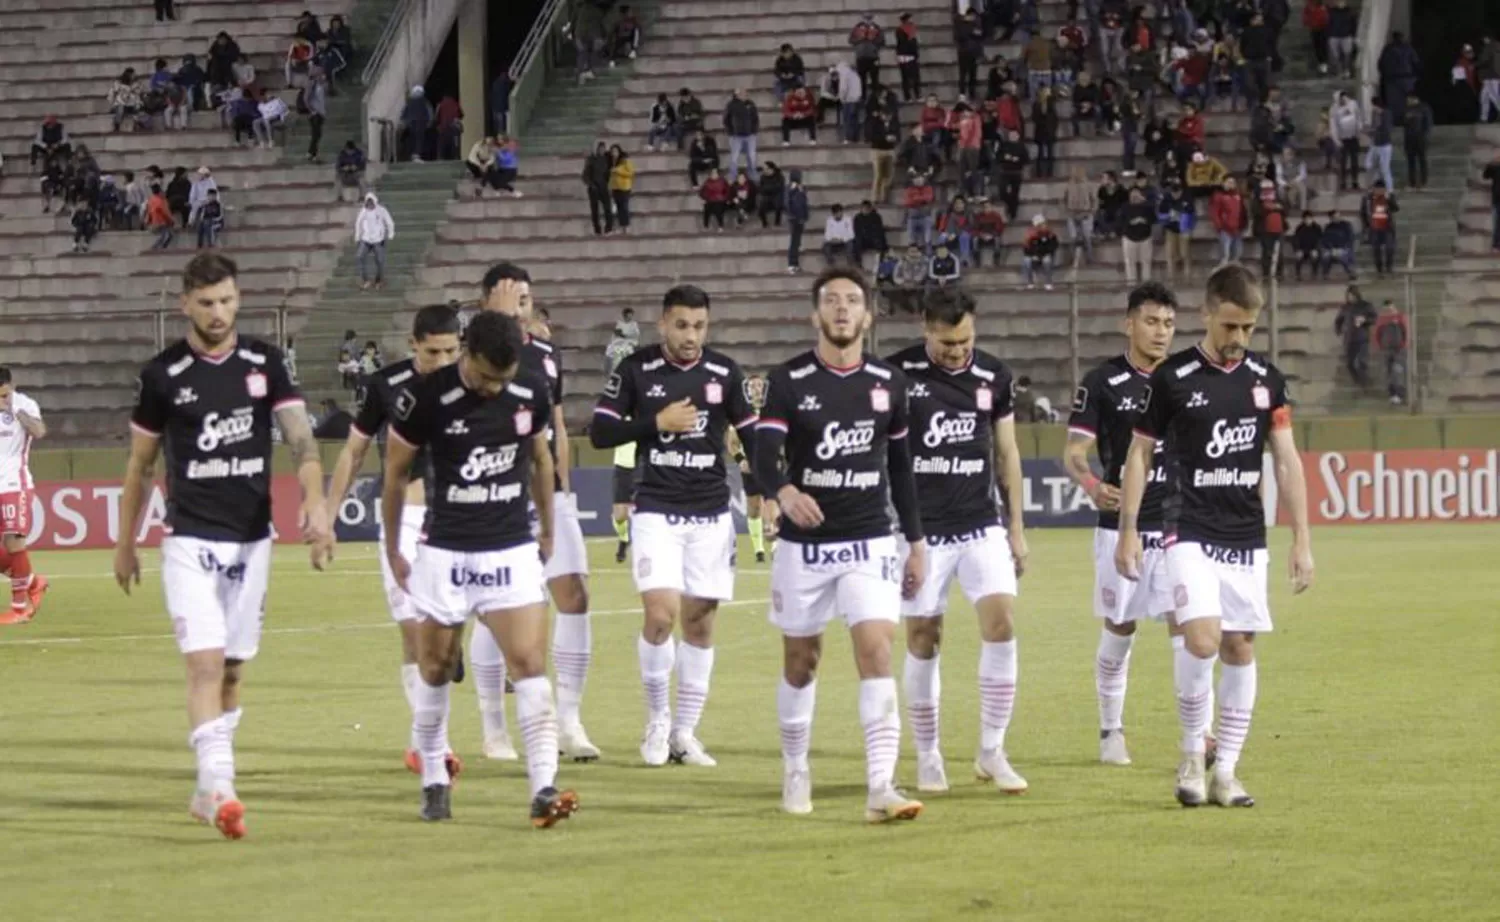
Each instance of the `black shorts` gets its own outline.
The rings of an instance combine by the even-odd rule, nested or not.
[[[741,472],[742,483],[744,492],[747,497],[763,497],[764,491],[752,471],[742,471]]]
[[[637,472],[636,468],[628,468],[615,465],[613,469],[612,485],[613,503],[627,505],[633,502]]]

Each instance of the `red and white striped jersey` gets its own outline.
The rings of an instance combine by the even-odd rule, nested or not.
[[[16,418],[16,413],[23,412],[32,418],[40,420],[42,415],[38,404],[31,397],[19,392],[12,392],[11,410],[0,410],[0,494],[32,489],[33,482],[29,466],[29,452],[33,439]]]

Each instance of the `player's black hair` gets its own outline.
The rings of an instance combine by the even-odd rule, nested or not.
[[[1222,303],[1230,303],[1248,311],[1260,311],[1265,305],[1264,293],[1258,279],[1252,271],[1238,264],[1229,264],[1214,271],[1208,278],[1205,297],[1205,305],[1210,313],[1215,312]]]
[[[974,315],[977,306],[974,298],[967,292],[951,289],[933,289],[924,295],[921,302],[923,319],[925,325],[958,326],[965,317]]]
[[[1179,306],[1175,293],[1162,282],[1144,282],[1132,290],[1128,296],[1126,314],[1128,316],[1136,313],[1150,302],[1175,311]]]
[[[662,308],[663,314],[673,307],[678,306],[695,309],[701,308],[707,310],[711,308],[711,299],[707,292],[697,286],[689,284],[676,285],[666,292],[662,301]]]
[[[502,280],[512,280],[530,283],[532,278],[526,270],[511,262],[499,262],[492,266],[485,274],[482,281],[482,293],[487,296]]]
[[[186,294],[196,290],[212,286],[237,277],[237,266],[233,259],[216,252],[204,252],[194,256],[184,268],[181,279],[183,293]]]
[[[413,319],[412,336],[416,341],[421,342],[433,335],[460,334],[462,328],[457,311],[445,304],[425,306],[418,311]]]
[[[514,317],[494,312],[485,311],[479,313],[471,319],[466,330],[466,349],[469,354],[482,358],[497,370],[509,369],[518,363],[524,343],[522,327]]]
[[[868,300],[870,290],[866,276],[859,268],[851,266],[830,266],[822,271],[814,280],[811,291],[811,297],[814,310],[820,305],[821,292],[826,285],[836,280],[846,280],[852,282],[858,286]]]
[[[6,385],[12,383],[12,372],[8,367],[0,366],[0,386]]]

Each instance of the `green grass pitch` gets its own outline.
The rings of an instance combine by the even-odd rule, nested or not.
[[[969,766],[977,733],[975,626],[956,599],[944,656],[944,746],[954,787],[914,823],[874,828],[863,825],[863,761],[847,636],[830,632],[813,735],[814,814],[800,819],[779,813],[780,764],[774,706],[780,643],[765,619],[766,566],[742,568],[739,601],[719,614],[717,670],[701,736],[720,762],[718,769],[642,768],[637,751],[643,717],[635,654],[636,598],[608,543],[592,543],[595,651],[583,716],[606,759],[592,766],[563,766],[562,782],[579,790],[584,810],[555,831],[531,831],[522,767],[483,762],[472,686],[455,688],[451,738],[466,762],[450,823],[430,826],[417,820],[419,784],[400,764],[409,721],[398,684],[398,637],[385,612],[373,545],[345,545],[331,573],[313,574],[299,548],[278,549],[262,653],[248,670],[237,764],[251,835],[232,844],[186,816],[194,772],[182,705],[182,675],[153,568],[133,598],[118,593],[103,551],[36,555],[55,585],[37,622],[0,630],[0,918],[19,922],[168,920],[693,920],[1471,920],[1500,918],[1500,813],[1495,792],[1500,750],[1500,527],[1410,526],[1316,531],[1318,586],[1294,600],[1286,587],[1284,530],[1276,535],[1271,583],[1277,631],[1260,640],[1261,696],[1240,773],[1259,802],[1253,810],[1180,809],[1172,798],[1176,730],[1168,645],[1160,625],[1138,634],[1125,719],[1136,765],[1119,769],[1098,765],[1088,531],[1035,532],[1019,608],[1021,680],[1008,749],[1032,792],[1011,799],[972,782]],[[904,742],[902,780],[913,783],[913,749]]]

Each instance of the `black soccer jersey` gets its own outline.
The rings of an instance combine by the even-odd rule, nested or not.
[[[1199,347],[1171,355],[1151,376],[1146,408],[1135,426],[1142,434],[1167,441],[1175,462],[1181,506],[1175,526],[1168,520],[1166,528],[1180,539],[1231,548],[1263,548],[1267,539],[1260,491],[1264,450],[1270,430],[1291,425],[1286,380],[1273,365],[1251,352],[1235,364],[1221,366],[1213,363]]]
[[[705,348],[697,361],[684,366],[669,359],[659,345],[636,350],[620,362],[597,403],[594,414],[616,420],[638,419],[653,426],[656,414],[670,404],[689,398],[697,411],[696,429],[686,433],[653,432],[637,441],[642,472],[636,486],[635,501],[637,511],[687,515],[715,515],[728,511],[729,493],[725,466],[726,430],[730,425],[741,431],[755,423],[758,417],[747,396],[743,374],[732,358]]]
[[[1117,487],[1121,485],[1124,464],[1136,425],[1145,406],[1151,374],[1134,367],[1126,356],[1121,355],[1107,361],[1086,375],[1076,392],[1068,425],[1070,430],[1093,438],[1104,474],[1103,482]],[[1165,516],[1164,505],[1173,501],[1172,469],[1165,438],[1157,441],[1155,456],[1138,518],[1140,531],[1160,531]],[[1101,510],[1098,523],[1100,528],[1115,531],[1118,527],[1118,512]]]
[[[546,382],[551,407],[561,406],[563,398],[563,373],[560,354],[551,342],[533,337],[527,334],[520,361],[523,371]],[[548,444],[555,466],[557,461],[556,431],[550,427],[551,415],[544,422],[548,424]],[[562,487],[560,469],[555,474],[554,489],[560,491]]]
[[[892,534],[886,503],[894,499],[904,535],[914,542],[922,537],[906,443],[908,427],[907,382],[903,373],[879,359],[867,358],[853,368],[841,369],[825,365],[814,352],[807,352],[774,369],[768,377],[768,390],[751,457],[757,477],[773,498],[778,484],[789,484],[812,496],[822,510],[823,524],[804,530],[783,515],[779,533],[790,541],[811,543],[868,539]],[[777,465],[784,446],[786,461],[784,474]]]
[[[137,401],[130,421],[137,432],[161,438],[167,467],[167,514],[165,525],[171,534],[220,541],[249,542],[268,537],[271,523],[270,476],[274,411],[303,403],[279,349],[258,340],[240,335],[231,351],[216,357],[195,352],[185,339],[167,348],[145,365],[139,376]]]
[[[457,363],[404,385],[393,400],[390,434],[415,447],[427,447],[431,455],[424,542],[438,548],[460,551],[493,551],[521,545],[532,540],[529,512],[533,436],[547,431],[552,405],[544,380],[523,373],[496,397],[488,398],[464,386]]]
[[[409,358],[385,366],[365,379],[356,396],[357,412],[352,428],[368,439],[374,440],[383,435],[383,429],[390,422],[396,397],[400,390],[420,377],[413,360]],[[413,463],[410,475],[412,480],[422,480],[427,474],[426,453],[424,446]]]
[[[994,525],[1000,521],[995,486],[993,426],[1013,416],[1013,378],[1008,368],[997,358],[976,349],[968,366],[953,372],[931,362],[924,344],[917,344],[887,359],[906,375],[911,424],[910,445],[924,532],[929,536],[951,536]]]

